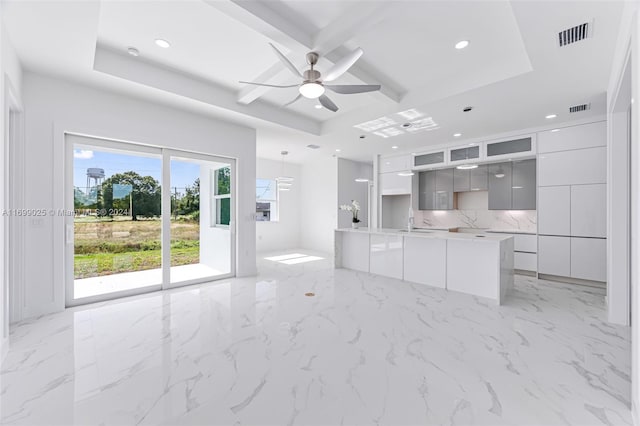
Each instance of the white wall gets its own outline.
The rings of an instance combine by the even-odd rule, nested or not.
[[[300,226],[300,244],[301,248],[323,252],[329,254],[334,253],[334,230],[337,225],[338,203],[338,196],[337,192],[338,184],[337,159],[319,157],[312,162],[301,166],[301,187],[299,215],[301,219]]]
[[[637,101],[640,97],[640,19],[639,14],[640,6],[639,2],[625,2],[608,90],[608,119],[612,118],[619,87],[622,85],[627,58],[627,54],[630,50],[632,63],[631,86],[631,98],[636,101],[631,119],[632,130],[631,151],[631,198],[630,202],[631,210],[631,300],[631,332],[632,348],[631,395],[632,409],[635,425],[640,421],[640,366],[639,362],[640,348],[640,323],[638,319],[638,314],[640,307],[639,265],[638,254],[640,247],[640,198],[637,193],[640,186],[640,148],[640,110],[637,106]],[[612,146],[613,138],[619,129],[615,126],[609,128],[608,139],[609,150]],[[608,195],[608,204],[616,203],[615,198],[616,194],[610,191]],[[616,152],[610,152],[610,162],[613,158],[611,154],[616,155]],[[610,303],[609,309],[616,309]],[[612,212],[612,204],[607,211]],[[609,227],[608,232],[612,232],[613,228]],[[609,217],[609,222],[614,218]]]
[[[3,3],[0,2],[0,133],[0,137],[3,142],[0,148],[0,211],[7,208],[5,186],[10,183],[5,180],[7,155],[8,132],[9,92],[17,103],[21,103],[22,72],[19,61],[8,37],[3,19]],[[0,363],[8,351],[8,313],[10,284],[8,275],[8,267],[5,263],[5,243],[8,237],[7,217],[0,221],[0,261]]]
[[[283,191],[279,193],[278,206],[278,221],[272,222],[256,222],[256,252],[264,252],[300,248],[300,230],[301,219],[304,215],[300,204],[302,188],[301,177],[301,167],[296,164],[284,162],[284,171],[286,175],[294,178],[290,191]],[[257,158],[256,178],[269,179],[274,179],[282,174],[282,162],[261,158]]]
[[[373,178],[373,165],[366,163],[353,161],[345,159],[338,159],[337,166],[337,173],[338,185],[337,187],[338,205],[346,204],[350,204],[352,199],[359,202],[361,206],[361,210],[358,216],[361,222],[360,225],[366,227],[368,222],[369,184],[365,182],[355,182],[355,178],[366,178],[371,181]],[[338,228],[345,228],[351,227],[352,219],[352,215],[350,212],[338,211]]]
[[[105,138],[237,158],[237,276],[255,274],[255,228],[253,216],[255,209],[255,130],[135,99],[51,78],[29,73],[24,76],[23,93],[26,133],[25,208],[64,209],[63,193],[65,160],[63,148],[64,132],[78,133]],[[25,282],[25,317],[39,315],[64,309],[64,222],[62,217],[46,217],[41,221],[30,221],[26,226],[25,241],[27,252]]]

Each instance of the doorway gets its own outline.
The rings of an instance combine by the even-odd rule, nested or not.
[[[66,249],[65,253],[66,305],[71,306],[138,294],[229,277],[235,275],[235,210],[233,201],[235,188],[235,160],[225,158],[67,134],[65,138],[69,165],[66,180],[67,193],[65,200]]]

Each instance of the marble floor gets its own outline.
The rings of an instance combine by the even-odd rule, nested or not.
[[[229,280],[75,308],[16,325],[11,332],[11,348],[1,369],[0,420],[3,424],[126,425],[293,425],[415,425],[419,424],[484,425],[630,425],[630,329],[605,323],[604,296],[596,289],[585,289],[518,276],[514,291],[503,306],[499,307],[475,297],[345,270],[333,270],[328,259],[289,264],[259,259],[260,276]]]

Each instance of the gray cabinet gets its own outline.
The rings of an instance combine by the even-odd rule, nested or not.
[[[488,186],[489,192],[489,210],[536,210],[536,163],[535,159],[526,160],[493,164],[489,166]]]
[[[488,202],[489,210],[512,210],[512,168],[510,162],[493,164],[488,166],[489,173],[488,180]]]
[[[454,179],[453,169],[445,169],[441,170],[420,172],[418,179],[418,187],[419,195],[418,200],[419,210],[449,210],[453,209],[453,201]]]
[[[453,210],[454,186],[454,169],[441,169],[435,171],[436,177],[435,210]]]
[[[511,209],[516,210],[536,210],[536,162],[533,158],[528,160],[516,161],[512,162],[512,205]]]
[[[418,177],[419,181],[418,185],[419,197],[419,210],[434,210],[435,203],[434,203],[436,187],[435,171],[428,171],[424,172],[420,172]]]
[[[477,168],[464,170],[458,169],[453,169],[454,183],[454,192],[463,192],[472,191],[487,190],[488,184],[487,165],[479,165]]]
[[[488,190],[488,166],[484,165],[479,165],[478,168],[470,170],[470,191],[484,190]]]
[[[454,183],[454,192],[465,192],[470,190],[470,170],[453,169]]]

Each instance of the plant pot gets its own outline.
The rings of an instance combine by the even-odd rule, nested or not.
[[[352,229],[358,229],[359,225],[358,223],[352,222],[351,227],[352,225]]]

